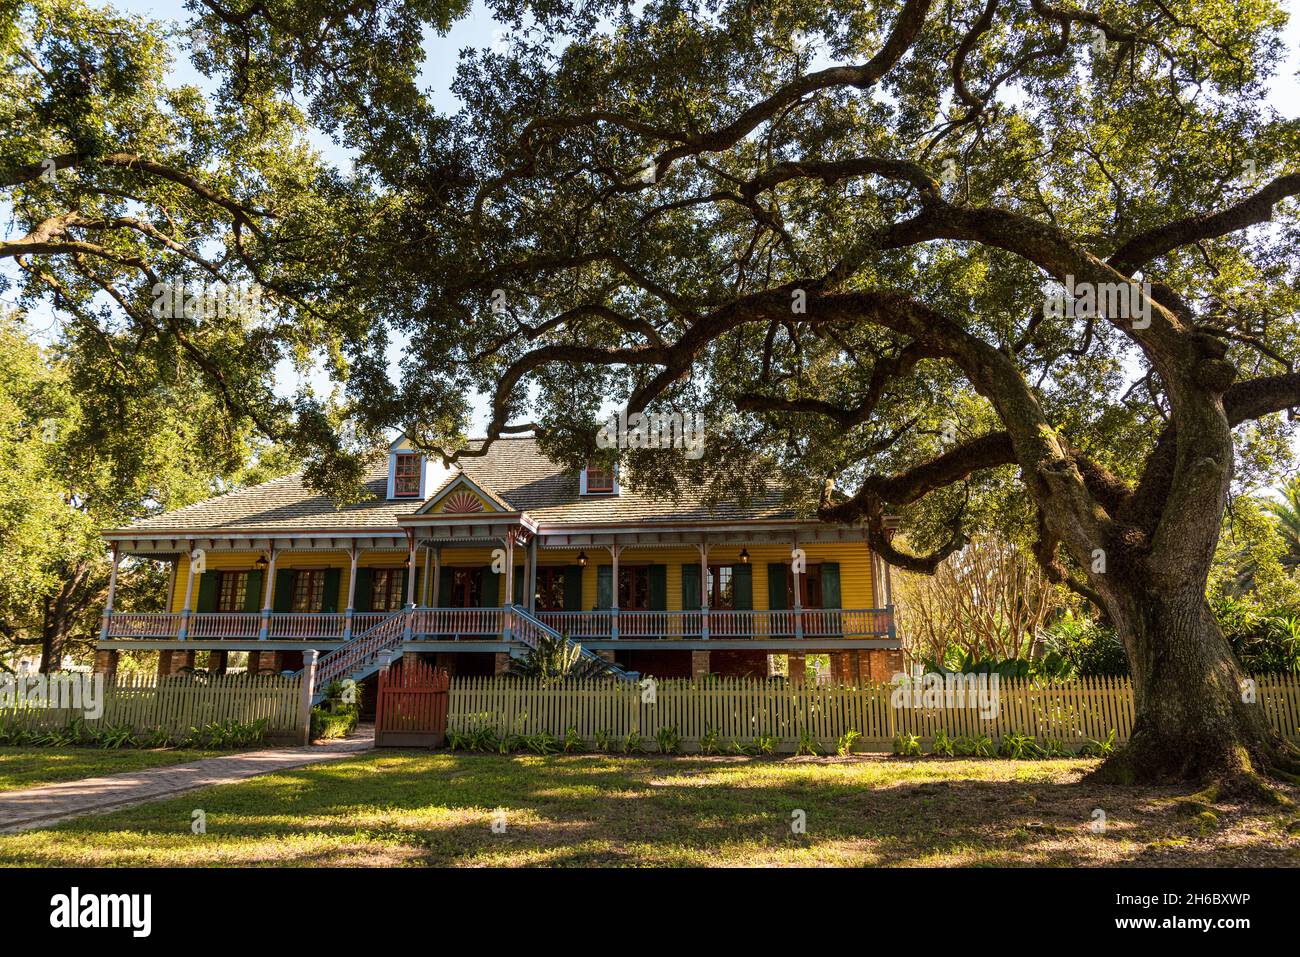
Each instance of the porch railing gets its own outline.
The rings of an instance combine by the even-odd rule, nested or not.
[[[710,638],[767,639],[869,638],[894,635],[892,609],[734,610],[686,611],[606,610],[575,612],[539,611],[535,616],[550,628],[577,641],[618,638],[661,639],[699,638],[707,632]],[[176,639],[185,623],[187,639],[258,640],[265,621],[260,613],[191,613],[187,618],[179,613],[114,613],[108,621],[108,638]],[[415,608],[405,615],[411,635],[426,640],[495,637],[504,634],[507,608]],[[265,620],[268,640],[343,640],[348,618],[342,613],[273,613]],[[361,636],[391,616],[393,612],[357,612],[352,617],[351,635]]]

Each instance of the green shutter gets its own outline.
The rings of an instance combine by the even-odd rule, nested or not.
[[[582,585],[583,567],[579,565],[571,565],[565,567],[563,574],[564,592],[564,611],[582,611]]]
[[[513,586],[513,603],[520,606],[524,605],[524,566],[515,566]]]
[[[264,574],[263,570],[255,569],[247,572],[246,589],[243,611],[257,613],[262,609]]]
[[[737,564],[732,566],[734,606],[739,610],[753,610],[753,604],[752,566],[748,564]]]
[[[220,572],[214,571],[205,571],[200,575],[196,608],[196,612],[215,612],[217,608],[218,584]]]
[[[273,611],[277,613],[286,613],[291,611],[292,607],[294,579],[295,571],[287,569],[277,570],[274,586]]]
[[[354,610],[364,612],[372,611],[373,587],[373,570],[369,568],[357,568],[354,592]]]
[[[684,563],[682,567],[682,608],[686,611],[692,611],[701,609],[701,588],[700,567],[698,563]]]
[[[841,605],[840,566],[838,562],[822,562],[821,567],[822,597],[822,607],[838,609]]]
[[[449,566],[444,566],[440,568],[439,581],[439,607],[451,607],[449,603],[453,585],[453,569]]]
[[[324,575],[324,583],[322,593],[322,606],[320,611],[324,613],[335,613],[339,610],[338,603],[340,587],[341,569],[337,568],[326,568]]]
[[[612,567],[603,565],[597,567],[597,599],[596,603],[597,609],[608,609],[613,607],[612,582]]]
[[[498,607],[500,602],[500,576],[492,571],[489,565],[478,571],[481,582],[482,607],[491,608]]]
[[[769,563],[767,567],[768,575],[768,586],[769,608],[774,610],[787,609],[789,605],[786,576],[787,566],[783,563]]]
[[[667,610],[666,582],[666,564],[651,564],[648,569],[648,602],[649,610]]]

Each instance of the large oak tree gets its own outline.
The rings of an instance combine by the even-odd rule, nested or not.
[[[1264,468],[1286,431],[1275,414],[1300,404],[1295,358],[1297,128],[1266,105],[1267,83],[1280,64],[1282,13],[1262,0],[952,0],[644,3],[500,0],[492,5],[512,34],[494,49],[465,51],[455,87],[464,109],[440,116],[419,86],[421,28],[445,29],[464,4],[373,0],[337,10],[323,4],[191,0],[205,43],[197,62],[223,77],[222,102],[239,117],[306,96],[310,118],[354,153],[357,179],[332,189],[327,177],[273,209],[268,197],[293,179],[230,178],[256,164],[250,153],[227,165],[227,206],[141,162],[126,163],[132,186],[165,184],[220,226],[236,261],[250,235],[289,272],[284,301],[314,307],[347,383],[350,412],[362,432],[407,424],[421,443],[459,457],[469,389],[492,396],[488,441],[531,427],[553,455],[577,464],[589,455],[606,406],[706,412],[709,434],[702,461],[646,450],[623,456],[628,481],[668,490],[688,481],[731,496],[778,474],[798,504],[829,521],[862,523],[875,549],[896,566],[927,572],[983,524],[1027,523],[1046,572],[1097,603],[1124,639],[1136,690],[1136,733],[1107,771],[1132,779],[1219,777],[1237,783],[1300,769],[1295,753],[1269,732],[1205,600],[1205,585],[1233,475]],[[1062,288],[1122,290],[1105,312],[1050,306]],[[335,443],[317,433],[321,477],[349,473]],[[30,225],[60,229],[67,211],[52,201]],[[906,546],[885,533],[889,513],[903,517]],[[393,380],[393,343],[406,343]],[[77,258],[66,244],[39,253]]]

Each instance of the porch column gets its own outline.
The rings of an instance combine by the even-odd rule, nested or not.
[[[350,568],[348,590],[345,610],[344,614],[345,618],[343,640],[348,641],[352,638],[355,597],[355,589],[357,577],[359,550],[355,543],[350,549]]]
[[[432,607],[430,603],[431,599],[431,587],[432,563],[430,559],[433,548],[427,544],[425,546],[425,561],[422,592],[422,603],[421,607]]]
[[[700,559],[701,603],[702,622],[701,637],[707,640],[710,636],[710,605],[709,582],[709,565],[708,561],[709,547],[707,543],[699,543],[698,548]]]
[[[505,609],[503,617],[503,640],[507,641],[511,640],[512,628],[512,620],[514,569],[514,553],[515,533],[512,529],[505,535],[505,564],[504,583],[505,593],[502,604]]]
[[[538,538],[535,534],[529,543],[529,569],[526,584],[526,606],[530,612],[536,612],[536,592],[538,549]]]
[[[181,621],[178,633],[178,640],[187,640],[188,624],[191,613],[191,606],[193,594],[195,559],[195,552],[198,550],[193,548],[193,542],[190,541],[191,548],[189,554],[189,559],[187,569],[187,583],[185,597],[181,615]]]
[[[796,569],[794,551],[798,549],[798,542],[796,538],[792,545],[792,574],[793,596],[792,604],[795,618],[795,636],[798,640],[803,638],[802,602],[802,591],[801,572]]]
[[[414,532],[407,530],[408,542],[408,567],[406,579],[407,591],[404,611],[405,617],[404,640],[410,640],[413,634],[412,625],[412,611],[414,604],[415,581],[417,572],[416,545]]]
[[[612,561],[611,578],[611,639],[618,639],[619,605],[619,557],[623,546],[612,545],[607,547],[611,554]]]
[[[105,608],[103,615],[100,638],[105,641],[108,636],[111,617],[113,613],[114,599],[120,559],[120,553],[119,544],[115,542],[112,546],[112,561]]]
[[[259,635],[259,640],[265,640],[269,639],[269,634],[273,602],[273,594],[278,554],[278,549],[273,546],[269,550],[269,560],[264,587],[264,598],[262,612],[262,620]]]
[[[433,556],[433,573],[432,596],[431,607],[439,607],[440,599],[441,563],[441,545],[435,545],[432,550]]]

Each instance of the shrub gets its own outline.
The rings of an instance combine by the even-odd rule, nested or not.
[[[576,727],[571,726],[566,729],[562,747],[565,753],[573,753],[585,750],[585,742],[581,735],[577,731]]]
[[[354,709],[347,709],[337,712],[333,712],[321,706],[317,706],[312,709],[311,716],[311,738],[316,739],[335,739],[345,737],[354,731],[358,722],[358,712]]]
[[[719,753],[720,749],[720,736],[718,730],[710,725],[705,731],[700,740],[700,744],[701,752],[706,755],[715,755]]]
[[[814,736],[808,730],[801,730],[798,743],[796,750],[796,755],[820,755],[821,751]]]
[[[659,752],[663,754],[679,754],[681,750],[681,739],[675,727],[665,727],[658,730],[656,737]]]
[[[1042,753],[1033,737],[1018,732],[1014,732],[1003,736],[999,750],[1002,756],[1018,760],[1024,760],[1039,757]]]
[[[623,753],[628,754],[636,753],[641,754],[645,753],[644,741],[641,735],[637,731],[633,731],[628,733],[623,743]]]
[[[954,742],[954,754],[961,756],[992,757],[995,752],[993,740],[986,735],[981,734],[977,737],[963,735],[958,737]]]
[[[1069,663],[1072,672],[1081,676],[1098,676],[1117,677],[1129,675],[1128,660],[1121,642],[1114,630],[1101,624],[1093,617],[1067,612],[1047,627],[1044,636],[1044,644],[1051,654],[1056,654]]]
[[[1115,729],[1111,729],[1104,740],[1089,740],[1079,750],[1079,756],[1088,757],[1104,758],[1108,757],[1114,752],[1117,733]]]
[[[946,730],[941,729],[935,735],[932,747],[932,753],[938,756],[943,756],[950,757],[954,756],[954,747],[952,739],[947,735]]]
[[[898,756],[918,756],[922,754],[922,749],[919,737],[914,734],[898,734],[893,741],[893,753]]]
[[[844,756],[850,754],[856,741],[862,735],[857,730],[849,729],[838,737],[836,747],[837,754]]]

